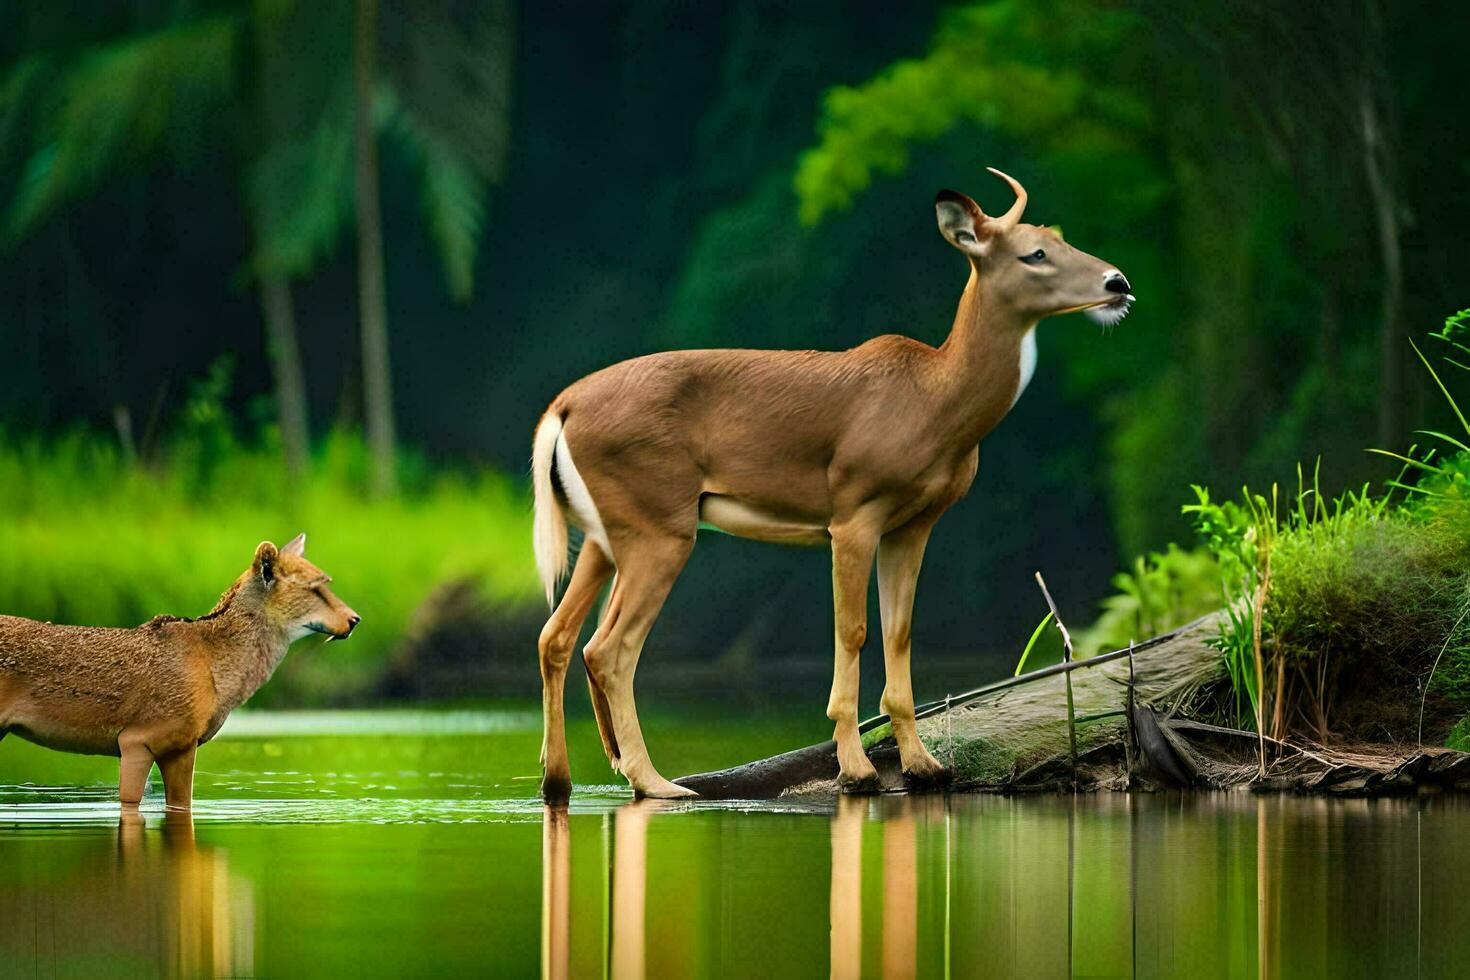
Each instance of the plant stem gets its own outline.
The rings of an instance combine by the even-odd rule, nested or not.
[[[1073,691],[1070,670],[1065,675],[1065,685],[1067,708],[1069,747],[1074,786],[1076,781],[1077,767],[1076,726]],[[1073,646],[1070,634],[1060,617],[1058,610],[1040,572],[1036,571],[1035,576],[1058,628],[1062,635],[1064,644],[1064,662],[1071,663],[1073,656]]]
[[[1259,742],[1260,756],[1258,777],[1264,779],[1266,774],[1266,754],[1263,709],[1261,695],[1264,691],[1264,675],[1262,651],[1262,625],[1264,608],[1270,581],[1270,567],[1269,548],[1263,548],[1263,568],[1261,580],[1256,589],[1253,606],[1253,649],[1257,696],[1255,704],[1255,718]]]

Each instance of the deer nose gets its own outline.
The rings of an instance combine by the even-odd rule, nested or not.
[[[1129,283],[1125,276],[1120,272],[1114,270],[1105,275],[1104,287],[1106,291],[1117,294],[1127,294],[1131,293],[1131,288]]]
[[[347,617],[348,627],[348,633],[351,633],[361,621],[361,617],[354,612],[350,612]]]

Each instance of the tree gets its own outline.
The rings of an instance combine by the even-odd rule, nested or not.
[[[373,491],[382,497],[395,489],[395,430],[389,358],[376,132],[372,117],[376,83],[377,37],[377,0],[356,0],[354,59],[354,165],[359,299],[364,381],[364,401],[367,436],[373,459]]]
[[[1321,452],[1323,434],[1350,430],[1356,448],[1365,438],[1363,417],[1348,413],[1357,391],[1376,389],[1380,439],[1405,430],[1403,216],[1407,209],[1396,163],[1397,100],[1385,45],[1406,23],[1389,23],[1376,0],[1342,0],[1329,8],[1289,9],[1272,4],[1210,5],[1184,12],[1160,2],[1127,9],[1089,0],[993,0],[947,11],[923,56],[898,61],[862,84],[831,89],[824,100],[816,144],[801,157],[794,180],[802,219],[811,225],[852,204],[877,176],[902,173],[917,145],[958,140],[977,129],[1011,142],[1049,182],[1072,193],[1092,246],[1124,263],[1135,228],[1163,237],[1138,253],[1170,274],[1129,276],[1152,287],[1129,327],[1130,346],[1146,344],[1157,370],[1143,380],[1127,361],[1066,367],[1113,405],[1111,494],[1122,543],[1131,552],[1161,543],[1175,500],[1190,481],[1280,474],[1308,446]],[[1351,332],[1338,310],[1378,307],[1375,333]],[[1305,344],[1322,358],[1305,364],[1296,352]],[[1149,409],[1162,402],[1176,407],[1165,416]]]
[[[289,281],[307,274],[335,247],[353,211],[353,53],[350,3],[258,0],[231,4],[203,15],[177,11],[160,22],[139,15],[120,30],[94,37],[88,24],[81,40],[24,54],[0,84],[0,104],[35,124],[11,133],[33,147],[5,220],[6,239],[13,243],[35,231],[57,208],[93,193],[112,176],[170,161],[189,163],[223,151],[239,174],[252,236],[243,270],[257,285],[276,384],[276,400],[288,470],[303,468],[307,442],[306,405]],[[443,262],[450,291],[457,300],[469,296],[489,185],[502,174],[508,127],[512,21],[505,3],[490,4],[463,23],[450,3],[402,3],[385,6],[383,72],[371,89],[372,132],[391,136],[418,166],[426,224]],[[391,431],[384,456],[391,476]]]

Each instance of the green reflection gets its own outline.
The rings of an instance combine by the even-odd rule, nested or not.
[[[570,808],[542,808],[521,772],[534,759],[540,732],[478,723],[474,732],[364,735],[358,718],[351,737],[319,734],[234,738],[213,746],[193,822],[166,819],[155,798],[144,803],[143,818],[122,823],[107,788],[64,788],[68,757],[0,746],[0,873],[0,961],[5,975],[443,975],[463,973],[563,976],[1259,976],[1451,974],[1470,960],[1459,884],[1470,870],[1461,842],[1470,828],[1470,805],[1456,797],[1371,801],[1226,794],[1056,797],[849,797],[770,805],[629,803],[625,789],[578,790]],[[736,721],[706,720],[685,742],[650,725],[685,770],[725,763],[749,749],[748,731]],[[607,779],[593,731],[574,736],[596,757],[572,762],[582,778]]]

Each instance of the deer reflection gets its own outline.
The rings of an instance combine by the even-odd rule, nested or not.
[[[568,976],[570,919],[570,841],[569,816],[565,807],[548,805],[544,809],[543,832],[543,903],[541,945],[542,977],[548,980],[564,980]]]
[[[940,797],[918,798],[903,797],[876,801],[872,804],[883,824],[883,849],[881,891],[882,976],[894,978],[914,977],[916,973],[917,931],[917,844],[916,817],[942,817],[944,804]],[[862,948],[862,830],[869,803],[861,797],[842,796],[831,824],[832,861],[830,903],[830,967],[833,978],[860,977]]]
[[[253,904],[246,883],[231,878],[224,852],[197,844],[190,813],[167,811],[160,832],[151,832],[136,809],[124,808],[114,839],[85,839],[68,876],[38,878],[22,869],[10,869],[0,885],[0,961],[17,974],[84,971],[106,961],[125,971],[131,969],[165,975],[239,975],[253,973]]]
[[[831,826],[832,855],[830,905],[831,924],[830,939],[830,970],[832,978],[857,978],[861,975],[862,918],[861,901],[862,823],[866,804],[860,797],[843,796],[838,798],[838,807]]]
[[[612,926],[612,977],[616,980],[636,980],[645,974],[645,932],[647,828],[650,813],[659,806],[654,801],[644,800],[624,806],[617,813],[615,820]]]
[[[661,808],[656,801],[644,800],[621,807],[613,818],[613,837],[611,903],[611,976],[617,980],[640,978],[645,975],[645,934],[647,827],[651,814]],[[564,806],[547,805],[543,812],[542,976],[548,980],[560,980],[570,975],[571,930],[570,925],[570,864],[571,840],[569,814]]]

